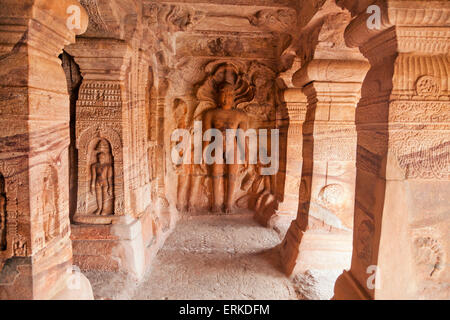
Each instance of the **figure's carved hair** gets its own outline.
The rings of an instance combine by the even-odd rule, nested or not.
[[[197,91],[197,98],[200,102],[194,110],[193,115],[193,119],[198,119],[205,112],[216,107],[218,93],[225,88],[231,88],[234,96],[234,107],[239,109],[239,105],[246,102],[250,102],[254,97],[254,87],[250,84],[250,80],[243,70],[246,70],[245,65],[236,65],[233,63],[225,62],[221,61],[208,64],[205,69],[208,74],[205,80],[199,84]]]
[[[234,97],[234,106],[237,107],[241,103],[247,102],[251,101],[254,97],[255,93],[253,86],[249,85],[248,82],[240,78],[235,85],[227,82],[220,83],[217,87],[217,93],[226,92],[231,93]]]

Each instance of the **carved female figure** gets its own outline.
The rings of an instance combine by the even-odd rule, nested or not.
[[[57,222],[57,217],[58,213],[56,201],[56,189],[54,177],[50,167],[43,179],[42,203],[43,207],[44,219],[44,227],[45,239],[47,242],[53,239],[55,235]]]

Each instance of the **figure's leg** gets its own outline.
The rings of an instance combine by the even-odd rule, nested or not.
[[[191,185],[190,191],[188,194],[188,209],[189,213],[191,213],[195,212],[195,209],[196,197],[198,197],[198,194],[203,176],[195,175],[189,175],[189,185]]]
[[[50,236],[49,235],[49,223],[50,215],[46,220],[44,217],[44,229],[45,239],[47,242]],[[45,218],[45,215],[44,216]]]
[[[177,208],[179,212],[185,212],[187,211],[188,203],[188,197],[189,181],[189,177],[183,174],[180,174],[178,178],[178,188],[177,193],[178,191],[177,198]]]
[[[101,214],[103,210],[103,191],[101,186],[96,186],[95,189],[96,195],[97,209],[94,213],[94,215],[101,215]]]
[[[106,215],[112,214],[112,212],[108,212],[110,207],[108,203],[107,203],[110,199],[110,197],[107,190],[108,190],[107,186],[103,186],[102,189],[102,210],[100,214],[103,215],[108,216]]]
[[[0,250],[5,250],[6,248],[6,224],[4,227],[3,224],[0,230]]]
[[[50,239],[54,238],[56,226],[56,213],[57,215],[56,207],[53,206],[52,211],[49,218],[49,235]]]
[[[239,166],[238,164],[231,164],[227,166],[228,172],[227,187],[226,202],[225,207],[226,213],[231,213],[231,212],[233,208],[233,203],[234,195],[236,187],[236,182],[238,174]]]
[[[224,169],[224,165],[220,164],[213,164],[212,167],[212,171],[213,193],[213,205],[211,211],[214,212],[222,212],[223,203],[222,202],[222,198],[223,194],[222,191],[223,181]]]

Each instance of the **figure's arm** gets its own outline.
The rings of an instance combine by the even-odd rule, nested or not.
[[[111,191],[113,184],[113,170],[111,165],[109,165],[107,175],[108,173],[107,181],[108,185],[107,186],[107,192],[110,196],[111,195]]]
[[[5,227],[6,221],[6,213],[5,215],[6,207],[6,202],[3,196],[4,195],[0,195],[0,227],[3,229]]]
[[[250,155],[249,145],[247,140],[244,135],[243,139],[245,140],[243,141],[245,152],[245,162],[244,167],[247,168],[248,168],[249,164],[249,153]],[[248,119],[246,115],[244,115],[240,125],[240,128],[245,132],[248,130],[249,126]]]
[[[212,116],[210,112],[206,112],[203,118],[203,130],[204,132],[202,134],[206,133],[208,130],[212,128]],[[205,159],[204,155],[204,153],[209,142],[208,141],[204,141],[204,138],[203,140],[203,149],[202,147],[203,152],[202,154],[203,154],[203,159]],[[211,139],[210,135],[209,137],[208,135],[207,138]]]

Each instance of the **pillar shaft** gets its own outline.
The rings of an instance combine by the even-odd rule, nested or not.
[[[449,205],[446,201],[450,184],[449,132],[450,114],[448,79],[450,32],[445,28],[450,12],[450,4],[445,1],[424,2],[418,1],[386,1],[386,6],[382,8],[382,24],[380,30],[367,30],[367,14],[361,14],[349,26],[346,33],[347,44],[358,48],[370,60],[371,68],[363,84],[362,97],[357,109],[356,120],[358,139],[354,242],[351,270],[340,275],[335,288],[335,299],[371,299],[448,298],[449,273],[445,253],[449,252],[448,231]]]
[[[302,146],[303,138],[303,123],[305,119],[307,106],[307,98],[304,94],[301,89],[296,88],[286,89],[284,96],[286,107],[286,114],[280,115],[281,120],[278,120],[278,126],[280,130],[281,141],[286,141],[284,148],[280,146],[280,150],[286,150],[286,156],[280,159],[280,176],[285,178],[277,183],[277,190],[282,190],[282,200],[278,206],[277,215],[281,215],[296,216],[299,202],[299,192],[301,177],[303,158],[303,150]],[[286,163],[281,162],[285,160]]]
[[[75,41],[75,35],[85,32],[87,25],[87,15],[77,1],[67,0],[55,2],[33,1],[0,1],[2,9],[0,40],[1,44],[0,75],[0,151],[0,194],[2,221],[6,222],[2,228],[2,244],[0,250],[0,299],[47,299],[66,296],[71,289],[69,283],[72,276],[72,247],[70,239],[70,225],[68,207],[69,192],[68,187],[69,100],[65,75],[58,57],[64,46]],[[68,7],[76,7],[75,25],[69,29]],[[81,298],[92,293],[86,286],[87,291],[78,293]]]
[[[294,75],[293,84],[302,88],[308,99],[308,104],[305,122],[303,126],[303,164],[300,191],[300,201],[297,219],[293,221],[283,244],[282,257],[286,273],[294,275],[310,272],[335,272],[336,276],[344,269],[350,265],[351,258],[355,177],[356,136],[355,119],[355,107],[360,95],[361,82],[368,68],[368,62],[355,60],[312,60]]]

